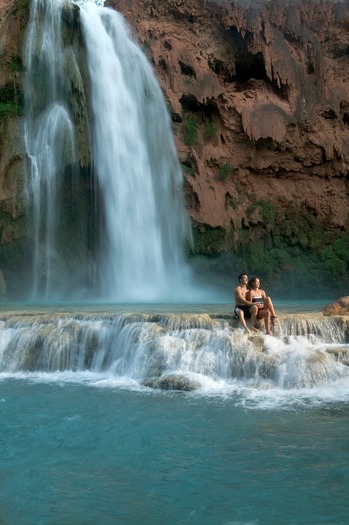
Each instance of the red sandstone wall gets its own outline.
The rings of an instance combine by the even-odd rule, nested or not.
[[[263,221],[260,209],[251,214],[246,214],[250,204],[261,201],[273,203],[281,213],[280,221],[291,204],[298,203],[315,215],[330,228],[348,228],[349,201],[348,196],[349,138],[349,56],[347,41],[349,25],[348,2],[274,0],[257,3],[196,0],[108,0],[107,4],[121,10],[152,62],[176,121],[174,127],[179,155],[182,161],[190,160],[186,181],[187,203],[194,221],[228,229],[233,222],[236,231],[242,226],[252,228]],[[198,119],[198,136],[195,144],[187,145],[184,138],[186,122],[191,116]],[[223,173],[222,166],[234,167],[231,174]],[[209,121],[215,131],[209,138]]]

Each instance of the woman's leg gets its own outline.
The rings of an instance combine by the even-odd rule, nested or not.
[[[250,331],[246,324],[244,313],[241,309],[236,309],[236,312],[239,318],[239,322],[243,327],[245,329],[246,333],[250,334]]]
[[[269,310],[263,309],[264,310],[260,310],[262,309],[258,310],[258,318],[259,318],[263,319],[265,327],[266,334],[270,334],[270,325],[271,315]]]
[[[277,318],[273,304],[271,298],[268,296],[264,302],[265,309],[269,310],[269,311],[271,315],[271,321],[272,325],[276,324],[276,318]]]

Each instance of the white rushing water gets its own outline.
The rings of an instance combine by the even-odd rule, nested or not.
[[[46,298],[54,296],[57,286],[57,277],[55,273],[55,253],[58,247],[57,228],[60,218],[59,214],[61,194],[61,182],[64,165],[74,162],[75,152],[75,129],[64,100],[64,54],[61,39],[61,2],[48,2],[43,10],[43,1],[33,0],[31,8],[31,13],[25,50],[27,73],[25,87],[27,106],[25,125],[25,141],[26,151],[30,160],[30,173],[27,190],[29,199],[33,207],[33,235],[34,249],[32,294],[34,298]]]
[[[184,259],[184,244],[190,240],[190,228],[184,205],[182,191],[182,175],[173,139],[169,114],[160,88],[146,57],[132,39],[121,15],[115,11],[87,2],[32,0],[26,46],[26,92],[27,108],[25,126],[26,147],[31,169],[28,179],[28,201],[33,213],[34,258],[33,263],[33,298],[37,300],[63,299],[66,292],[73,298],[84,294],[92,268],[97,282],[95,299],[115,301],[169,301],[185,300],[189,290],[189,274]],[[93,255],[87,247],[88,257],[81,263],[74,260],[59,229],[64,230],[67,204],[63,204],[65,196],[62,188],[64,172],[69,166],[69,178],[77,177],[77,123],[73,114],[70,74],[82,79],[78,65],[82,53],[68,41],[63,26],[63,9],[80,9],[79,21],[83,34],[89,83],[85,90],[90,96],[88,103],[91,149],[91,168],[98,192],[98,205],[103,215],[102,226],[95,224],[98,250]],[[83,239],[89,218],[82,215],[75,236]],[[73,201],[79,209],[79,192]],[[85,278],[75,277],[80,272]]]
[[[181,196],[182,176],[171,134],[170,121],[161,90],[144,55],[131,39],[121,16],[116,12],[87,3],[82,6],[81,18],[86,42],[92,92],[92,106],[95,124],[94,131],[94,160],[104,199],[108,243],[104,268],[106,290],[117,290],[119,297],[123,298],[154,300],[157,296],[168,297],[171,290],[180,286],[184,278],[182,252],[187,226],[182,207]]]
[[[231,321],[218,315],[199,314],[125,313],[56,313],[19,313],[2,314],[0,329],[0,377],[28,377],[38,381],[88,383],[94,386],[127,388],[194,391],[198,394],[223,396],[237,393],[250,402],[270,406],[284,404],[332,401],[348,401],[349,371],[349,347],[347,341],[347,324],[340,319],[317,316],[301,318],[291,315],[279,316],[280,324],[275,336],[260,335],[249,337],[242,331],[232,326]]]

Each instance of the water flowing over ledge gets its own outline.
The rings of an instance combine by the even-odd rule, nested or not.
[[[31,299],[37,301],[80,299],[122,301],[159,301],[182,300],[190,295],[191,281],[190,271],[185,260],[185,247],[191,243],[191,229],[184,202],[182,173],[172,133],[170,116],[160,86],[144,53],[132,38],[123,17],[116,11],[87,2],[76,3],[72,0],[32,0],[26,43],[26,74],[25,83],[26,105],[24,132],[28,162],[27,203],[31,224],[33,247]]]
[[[330,385],[349,384],[349,321],[340,317],[324,317],[320,314],[286,314],[279,317],[279,324],[274,336],[266,336],[262,333],[249,337],[240,329],[229,313],[180,313],[102,312],[54,312],[36,311],[7,311],[0,314],[0,372],[2,377],[31,377],[44,373],[46,378],[62,379],[67,372],[71,380],[79,382],[84,374],[92,374],[94,382],[115,384],[119,382],[139,388],[172,390],[225,392],[228,388],[248,388],[258,392],[280,390],[284,392],[327,389]]]

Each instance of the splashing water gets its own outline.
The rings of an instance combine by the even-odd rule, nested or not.
[[[235,392],[250,403],[272,406],[330,400],[348,401],[349,363],[349,350],[346,333],[347,327],[340,319],[324,319],[320,317],[311,319],[312,328],[306,333],[298,331],[298,319],[291,316],[280,317],[279,337],[263,336],[248,337],[241,330],[232,328],[229,322],[218,314],[122,313],[111,312],[93,313],[72,312],[56,314],[39,312],[2,314],[0,329],[0,376],[16,377],[27,374],[48,381],[66,380],[76,382],[87,381],[97,386],[114,386],[122,384],[128,388],[139,388],[149,387],[154,389],[195,391],[210,395],[230,395]]]
[[[33,211],[34,261],[33,298],[39,300],[53,300],[78,297],[94,286],[96,299],[116,301],[182,301],[188,292],[189,275],[183,254],[184,245],[190,238],[190,226],[185,212],[182,191],[182,175],[172,135],[170,120],[161,90],[147,60],[137,45],[131,40],[121,14],[90,2],[72,2],[33,0],[26,47],[27,77],[26,81],[27,113],[25,128],[26,149],[31,166],[28,188],[28,199]],[[98,206],[80,205],[79,166],[82,156],[79,143],[81,123],[77,118],[72,85],[76,86],[83,77],[80,51],[68,44],[63,22],[68,10],[79,9],[79,15],[71,15],[74,24],[77,18],[83,35],[88,75],[87,86],[79,87],[82,99],[85,95],[91,106],[79,113],[89,113],[87,135],[90,141],[90,166],[93,188],[98,187]],[[69,202],[65,200],[67,194],[74,194]],[[73,213],[71,223],[65,216]],[[90,238],[96,236],[95,247]],[[103,220],[97,220],[99,210]]]

